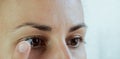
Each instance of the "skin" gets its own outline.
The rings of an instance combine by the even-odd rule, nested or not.
[[[33,50],[31,47],[29,59],[33,59],[31,58],[36,59],[86,59],[85,49],[84,44],[83,42],[80,42],[79,47],[75,48],[72,48],[67,45],[66,44],[66,38],[73,37],[76,35],[80,35],[83,39],[84,40],[85,31],[85,27],[82,27],[70,32],[69,30],[73,27],[80,24],[84,24],[84,21],[82,7],[80,0],[6,0],[2,1],[2,0],[0,2],[0,59],[12,59],[12,57],[14,54],[15,49],[17,44],[21,41],[18,40],[22,40],[21,38],[34,35],[40,35],[45,37],[48,39],[47,46],[44,52],[37,50]],[[39,25],[43,25],[51,27],[51,31],[46,31],[37,29],[32,27],[28,25],[19,27],[21,25],[22,25],[26,23],[33,23]],[[22,59],[21,57],[20,59]],[[41,53],[38,53],[39,52]],[[34,56],[35,55],[37,56]],[[32,56],[34,57],[31,57]]]

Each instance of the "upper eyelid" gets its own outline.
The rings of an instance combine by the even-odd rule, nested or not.
[[[66,36],[66,40],[68,40],[72,38],[79,37],[83,37],[80,35],[71,35],[67,37]]]
[[[66,40],[70,40],[69,39],[74,37],[77,36],[81,37],[82,38],[81,42],[85,44],[86,44],[86,42],[83,36],[79,34],[74,34],[73,36],[71,35],[66,38]]]
[[[30,36],[25,36],[19,39],[18,38],[18,42],[25,41],[26,39],[27,38],[32,37],[36,37],[45,38],[43,39],[47,40],[46,37],[45,37],[41,35],[28,35]]]

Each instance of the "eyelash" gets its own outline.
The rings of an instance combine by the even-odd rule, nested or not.
[[[79,35],[74,36],[72,38],[72,36],[65,41],[68,43],[65,43],[69,46],[67,47],[74,48],[78,48],[81,42],[82,43],[83,42],[83,38]],[[72,44],[71,42],[72,40]],[[72,47],[72,45],[73,45],[73,46]]]
[[[48,39],[47,41],[48,38],[45,37],[40,35],[30,35],[32,36],[28,36],[21,39],[21,41],[27,41],[32,45],[30,46],[34,49],[39,49],[37,48],[44,49],[42,48],[46,49],[47,47],[47,43]],[[67,39],[66,40],[66,44],[67,44],[69,48],[78,48],[81,42],[83,42],[83,38],[79,35],[75,35],[77,36],[71,36]],[[39,46],[36,46],[37,45]]]
[[[44,37],[40,35],[30,35],[32,36],[28,36],[21,39],[21,41],[28,41],[31,45],[31,47],[35,49],[38,48],[45,48],[47,45],[47,41],[46,37]],[[40,46],[35,46],[35,45],[39,45]],[[39,44],[34,44],[36,43],[38,43]],[[35,42],[35,43],[34,43],[34,42]]]

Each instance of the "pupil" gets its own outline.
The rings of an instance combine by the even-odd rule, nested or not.
[[[71,40],[71,45],[77,45],[78,41],[78,38],[75,38]]]
[[[33,46],[33,47],[38,46],[40,42],[38,38],[31,38],[33,39],[31,43]]]
[[[34,48],[38,47],[39,47],[39,46],[41,42],[42,41],[38,38],[36,37],[29,37],[27,40],[27,42],[28,40],[33,48],[36,47]]]

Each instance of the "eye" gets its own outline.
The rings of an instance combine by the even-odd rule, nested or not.
[[[38,35],[33,35],[35,36],[29,36],[24,38],[24,40],[29,42],[30,43],[32,48],[42,48],[46,47],[46,38],[43,37]]]
[[[71,48],[75,48],[79,47],[79,46],[82,41],[82,37],[78,36],[76,36],[74,37],[72,39],[72,37],[68,39],[67,40],[67,45]]]

